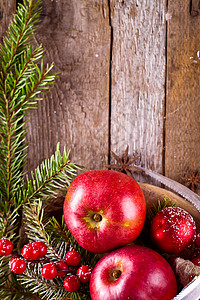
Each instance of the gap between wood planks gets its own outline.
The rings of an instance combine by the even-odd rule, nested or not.
[[[165,164],[166,140],[166,112],[167,94],[167,76],[168,78],[167,69],[167,58],[168,58],[167,54],[168,44],[167,45],[168,37],[168,20],[166,17],[166,23],[165,46],[165,87],[164,110],[163,115],[164,113],[163,124],[163,143],[162,160],[162,173],[165,177]],[[166,0],[166,15],[168,12],[168,0]]]
[[[108,129],[108,164],[110,164],[111,160],[111,152],[110,154],[111,148],[111,112],[112,104],[111,106],[112,92],[112,62],[113,44],[113,29],[112,24],[111,9],[111,5],[110,0],[108,0],[109,19],[110,31],[110,58],[109,75],[109,104]]]

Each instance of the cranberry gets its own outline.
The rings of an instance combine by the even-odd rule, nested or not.
[[[49,280],[53,279],[56,275],[57,274],[57,270],[54,264],[52,263],[48,263],[50,264],[45,264],[47,265],[43,266],[41,273],[42,271],[42,275],[45,279]]]
[[[47,247],[44,243],[40,241],[37,241],[32,244],[32,245],[37,248],[38,248],[39,252],[39,258],[41,258],[47,254]]]
[[[68,268],[67,264],[63,261],[57,261],[55,264],[55,266],[57,270],[57,275],[55,276],[59,277],[62,277],[66,275],[67,273]]]
[[[195,274],[191,274],[189,277],[189,282],[190,282],[194,279],[196,275]]]
[[[72,266],[78,266],[80,264],[81,260],[81,256],[79,252],[75,250],[70,250],[72,251],[68,251],[65,256],[65,263],[66,261],[67,265]]]
[[[65,289],[69,292],[73,292],[77,291],[80,287],[80,282],[77,276],[73,275],[68,275],[70,276],[67,276],[64,280],[63,284]]]
[[[79,268],[77,271],[77,275],[82,283],[85,283],[89,281],[91,276],[92,269],[87,265],[84,265],[80,267]]]
[[[26,261],[25,263],[24,259],[20,258],[12,258],[9,264],[10,268],[12,271],[13,272],[16,274],[22,274],[26,269]]]
[[[3,238],[1,239],[0,240],[0,255],[7,255],[11,254],[12,250],[13,250],[13,246],[12,242],[8,239],[7,238]]]
[[[32,245],[34,244],[27,244],[23,247],[22,251],[22,255],[25,259],[30,261],[35,260],[39,258],[39,249],[36,247]]]

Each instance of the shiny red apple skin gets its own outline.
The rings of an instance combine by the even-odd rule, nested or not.
[[[151,240],[159,250],[171,254],[179,254],[193,244],[196,238],[196,225],[194,220],[192,216],[188,212],[183,209],[179,207],[166,207],[156,214],[151,222],[150,231]]]
[[[177,294],[177,285],[174,273],[170,265],[160,254],[149,248],[136,245],[129,245],[113,251],[107,254],[102,258],[99,261],[93,269],[90,280],[90,290],[91,300],[125,300],[129,299],[134,300],[171,300]],[[115,279],[113,275],[116,270],[120,270],[121,275]]]
[[[67,227],[80,245],[87,250],[96,253],[104,253],[123,245],[130,243],[138,237],[143,227],[146,214],[146,202],[142,191],[138,183],[132,178],[127,175],[120,172],[109,170],[93,170],[81,174],[75,178],[68,190],[64,204],[64,216]],[[93,219],[94,215],[99,215],[102,220],[96,221]]]

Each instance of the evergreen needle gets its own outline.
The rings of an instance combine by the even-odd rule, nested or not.
[[[65,148],[61,155],[58,142],[55,154],[45,160],[29,176],[24,174],[24,166],[28,149],[26,138],[27,131],[25,117],[29,109],[37,107],[38,100],[42,99],[41,95],[48,90],[55,80],[56,74],[52,74],[53,63],[45,66],[43,62],[44,49],[41,45],[33,49],[31,44],[37,25],[41,10],[42,0],[24,0],[23,4],[19,4],[15,15],[14,15],[0,49],[0,238],[6,237],[12,240],[16,251],[19,240],[19,225],[23,213],[27,235],[30,241],[40,240],[46,243],[48,248],[47,257],[53,261],[63,259],[66,251],[72,248],[79,250],[85,262],[91,261],[91,266],[95,261],[95,256],[90,254],[79,246],[69,232],[64,223],[60,225],[53,220],[49,221],[44,210],[44,204],[48,203],[49,199],[56,198],[60,191],[66,191],[80,167],[69,160],[69,153]],[[10,257],[0,257],[0,298],[5,300],[57,299],[88,299],[88,292],[82,289],[76,293],[68,293],[64,288],[61,279],[57,279],[51,282],[46,281],[41,275],[41,263],[33,265],[29,264],[24,274],[16,275],[10,271],[9,264]],[[58,237],[62,232],[62,237],[59,242]]]

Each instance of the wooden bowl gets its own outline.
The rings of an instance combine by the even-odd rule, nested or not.
[[[197,231],[200,231],[200,212],[188,201],[176,194],[172,192],[162,188],[152,185],[144,183],[139,183],[140,186],[144,194],[146,201],[147,205],[147,209],[153,205],[153,202],[155,205],[159,199],[160,201],[164,199],[164,197],[171,200],[176,203],[177,206],[185,210],[192,215],[196,223]]]

